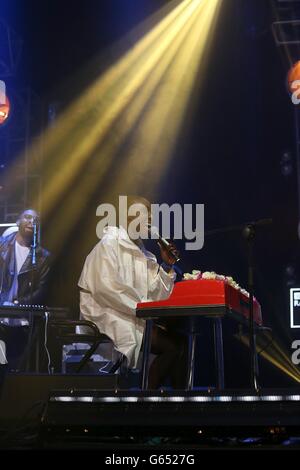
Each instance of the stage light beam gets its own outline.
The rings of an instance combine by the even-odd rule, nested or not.
[[[43,217],[54,214],[47,233],[53,249],[57,254],[68,234],[77,223],[96,189],[106,182],[107,175],[111,174],[111,185],[104,197],[109,198],[111,194],[142,191],[148,194],[153,193],[171,160],[174,147],[181,134],[186,117],[192,113],[192,99],[196,100],[194,88],[196,83],[205,79],[205,54],[209,49],[222,0],[185,0],[169,2],[168,8],[174,8],[164,17],[122,57],[107,69],[70,107],[44,136],[44,164]]]

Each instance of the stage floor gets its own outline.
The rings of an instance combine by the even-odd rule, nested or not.
[[[72,387],[69,382],[68,387],[49,387],[45,398],[38,401],[33,389],[31,407],[27,401],[26,412],[17,419],[9,420],[1,428],[0,448],[21,446],[48,449],[89,448],[146,448],[150,445],[165,448],[250,448],[256,449],[277,447],[292,448],[300,448],[300,389],[263,389],[257,393],[250,390],[227,390],[220,393],[215,390],[175,391],[146,391],[90,388],[86,386]],[[12,396],[7,395],[1,399],[1,405],[6,407],[6,418],[10,418],[9,405],[11,410],[14,405]]]

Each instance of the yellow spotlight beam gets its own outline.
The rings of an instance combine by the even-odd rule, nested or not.
[[[204,66],[201,62],[209,40],[209,33],[213,31],[213,21],[216,17],[216,11],[221,2],[217,0],[210,0],[201,4],[204,8],[198,8],[188,25],[189,31],[182,42],[179,50],[164,78],[163,82],[157,90],[151,105],[147,110],[144,118],[136,132],[135,137],[127,158],[118,169],[114,184],[116,192],[120,187],[121,192],[140,191],[144,188],[146,180],[150,180],[154,189],[172,157],[172,152],[177,140],[181,135],[180,131],[184,120],[186,118],[191,97],[195,98],[193,90],[196,80],[203,81]],[[200,64],[202,65],[201,74],[198,74]]]
[[[164,7],[161,11],[153,15],[153,19],[160,20],[159,24],[140,41],[138,41],[130,51],[126,53],[118,63],[111,65],[105,73],[92,85],[68,108],[58,120],[54,129],[49,129],[44,136],[47,156],[51,151],[55,152],[52,156],[58,161],[57,149],[59,149],[60,144],[64,145],[65,140],[74,130],[91,111],[94,112],[94,108],[99,107],[106,98],[106,93],[110,95],[116,85],[120,91],[126,79],[126,75],[139,59],[146,53],[148,48],[153,45],[170,25],[193,0],[186,0],[177,5],[179,0],[172,0],[170,7],[174,6],[174,10],[161,20],[160,16],[166,12]],[[127,36],[134,36],[135,30]],[[147,19],[144,23],[152,23],[151,18],[149,22]],[[98,95],[101,90],[101,96]],[[114,93],[117,93],[117,88]],[[39,150],[35,147],[37,152]],[[126,40],[122,41],[126,43]]]
[[[73,180],[81,170],[88,155],[98,147],[99,157],[97,161],[94,157],[86,175],[82,174],[76,191],[70,192],[61,209],[56,215],[54,220],[51,241],[57,249],[85,208],[90,196],[114,163],[114,154],[130,134],[130,143],[122,160],[116,166],[107,198],[117,192],[138,192],[155,187],[167,166],[187,112],[187,108],[192,96],[196,79],[203,79],[198,73],[213,32],[221,2],[217,0],[194,0],[184,3],[186,7],[172,22],[168,21],[168,27],[159,37],[159,43],[155,42],[147,51],[141,59],[135,61],[135,66],[126,74],[129,81],[123,90],[115,97],[114,93],[109,94],[112,98],[111,104],[107,103],[107,109],[101,109],[101,114],[86,137],[73,154],[71,163],[69,158],[60,170],[60,174],[45,189],[45,210],[50,210],[59,198],[58,188]],[[117,138],[107,139],[112,128],[116,130],[115,134]],[[102,96],[100,86],[98,96]]]
[[[130,103],[148,76],[158,64],[163,55],[168,49],[184,25],[199,6],[197,1],[188,1],[188,6],[175,21],[175,23],[160,41],[159,48],[155,42],[152,51],[140,59],[130,71],[130,80],[127,76],[128,81],[120,93],[111,95],[111,99],[106,99],[107,103],[103,111],[100,102],[100,109],[93,113],[93,124],[89,116],[87,125],[83,125],[78,129],[79,135],[75,140],[77,145],[73,145],[74,140],[70,140],[67,151],[72,154],[71,161],[63,161],[59,171],[53,180],[49,179],[44,189],[44,201],[45,199],[44,211],[45,215],[52,209],[55,204],[60,198],[58,188],[65,190],[76,176],[84,163],[94,150],[103,140],[120,114]],[[100,97],[103,97],[101,87],[98,92]],[[96,105],[99,105],[99,97]],[[90,103],[94,106],[96,103]]]
[[[109,69],[92,87],[80,97],[60,119],[54,129],[45,136],[44,150],[45,154],[44,160],[48,166],[49,181],[46,185],[44,197],[46,203],[43,211],[49,211],[59,197],[58,187],[65,190],[76,175],[97,144],[99,144],[114,121],[131,100],[139,87],[147,77],[164,51],[169,46],[180,27],[193,12],[199,0],[186,0],[181,3],[151,31],[130,51],[116,64]],[[175,24],[170,35],[166,33],[170,27]],[[60,172],[56,171],[59,164]],[[161,48],[161,41],[165,43]],[[51,176],[55,176],[53,182]]]
[[[193,15],[176,36],[171,45],[163,56],[160,63],[147,78],[134,99],[129,104],[125,111],[119,118],[119,122],[115,124],[117,131],[113,138],[109,138],[100,146],[101,152],[101,158],[93,158],[88,167],[88,171],[82,174],[78,191],[70,193],[67,198],[63,201],[63,209],[59,212],[55,221],[55,225],[56,229],[55,236],[61,240],[67,235],[72,225],[84,210],[96,186],[103,177],[109,167],[114,155],[124,142],[130,131],[135,128],[137,120],[140,119],[142,113],[151,100],[165,74],[179,52],[192,27],[197,20],[197,16]],[[162,113],[158,113],[157,118],[161,117]],[[142,126],[145,119],[141,119]],[[115,183],[111,185],[115,189]],[[148,151],[146,157],[150,156]],[[128,168],[129,172],[132,170]]]
[[[77,222],[96,189],[104,183],[109,173],[112,179],[108,193],[135,191],[154,189],[168,164],[188,111],[196,80],[203,80],[204,68],[204,58],[209,46],[222,0],[184,0],[179,3],[175,0],[170,5],[175,7],[163,18],[122,57],[112,65],[77,99],[46,134],[44,141],[44,166],[43,215],[54,214],[51,225],[47,233],[57,251],[72,228]],[[116,158],[122,148],[126,150],[115,166]],[[33,146],[32,155],[37,150]],[[30,170],[34,172],[34,162]]]
[[[266,350],[262,350],[264,346],[257,345],[257,351],[260,351],[262,349],[261,355],[269,362],[288,376],[298,383],[300,383],[300,372],[298,368],[293,364],[290,357],[286,354],[281,346],[274,340],[269,346]],[[243,344],[249,347],[249,338],[245,336],[239,336],[235,338],[240,340]]]

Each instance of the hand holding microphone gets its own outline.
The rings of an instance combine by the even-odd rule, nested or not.
[[[157,228],[148,224],[148,228],[150,233],[152,237],[158,240],[158,244],[160,248],[162,260],[169,265],[172,265],[179,261],[180,261],[180,255],[174,243],[169,241],[162,237],[161,237]]]

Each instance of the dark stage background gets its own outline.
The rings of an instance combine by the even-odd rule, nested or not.
[[[272,11],[268,0],[224,0],[204,82],[196,106],[195,116],[173,154],[169,170],[162,179],[154,202],[205,203],[205,230],[240,224],[262,218],[272,217],[273,225],[258,230],[255,251],[256,274],[255,279],[256,295],[262,305],[265,324],[273,327],[275,336],[289,349],[293,337],[289,325],[286,268],[291,263],[297,267],[299,241],[297,237],[298,215],[293,105],[287,92],[285,83],[287,70],[271,33]],[[105,52],[109,46],[166,2],[158,0],[105,0],[78,2],[0,0],[0,16],[4,17],[25,40],[21,66],[14,86],[29,84],[43,99],[45,103],[57,102],[61,111],[93,77],[84,77],[81,73],[90,60]],[[95,227],[87,224],[101,201],[101,186],[86,208],[86,214],[64,244],[64,248],[53,268],[50,302],[54,305],[69,305],[74,316],[78,315],[78,294],[76,285],[85,256],[96,242]],[[239,232],[205,238],[204,248],[199,252],[183,252],[181,265],[185,272],[194,269],[211,270],[233,276],[242,286],[247,287],[247,264],[245,243]],[[282,172],[281,157],[286,150],[292,152],[294,169],[290,175],[284,176]],[[52,249],[45,238],[42,245]],[[51,224],[51,219],[43,221],[44,225]],[[296,274],[292,283],[297,284]],[[76,85],[72,79],[77,76]]]

